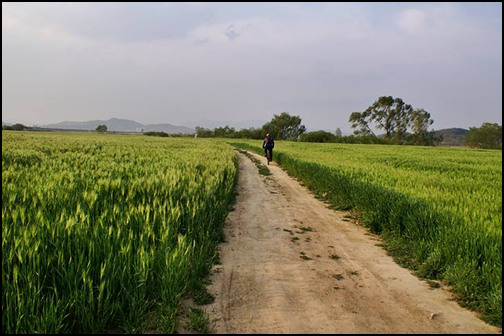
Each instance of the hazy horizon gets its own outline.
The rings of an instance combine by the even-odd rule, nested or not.
[[[258,127],[282,112],[300,116],[309,130],[340,130],[350,134],[349,115],[364,110],[380,96],[398,97],[417,108],[423,108],[431,113],[434,129],[479,127],[483,122],[502,123],[502,3],[475,3],[2,3],[2,122],[42,125],[67,121],[107,120],[113,118],[128,119],[144,124],[168,123],[172,125],[213,127],[228,125],[241,128]]]

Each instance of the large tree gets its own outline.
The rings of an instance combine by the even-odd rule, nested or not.
[[[298,116],[290,116],[287,112],[283,112],[279,115],[274,115],[273,119],[269,122],[263,125],[263,132],[271,134],[274,138],[278,139],[289,140],[296,140],[298,137],[306,132],[306,127],[303,125],[301,125],[301,118]]]
[[[497,123],[483,123],[480,128],[475,127],[471,127],[468,134],[464,138],[463,143],[468,146],[475,147],[493,149],[502,149],[502,125],[498,125]]]
[[[405,139],[408,128],[411,127],[413,133],[420,139],[425,139],[428,132],[428,128],[433,122],[428,112],[423,109],[414,109],[410,104],[406,104],[401,98],[394,98],[391,96],[382,96],[377,100],[363,112],[353,112],[348,121],[352,123],[351,128],[356,129],[353,134],[360,135],[374,135],[369,124],[375,123],[374,127],[385,130],[385,138],[400,141]]]
[[[96,131],[102,133],[108,132],[107,131],[108,129],[106,125],[104,124],[100,124],[102,125],[98,125],[96,128]]]
[[[386,134],[385,135],[386,138],[395,138],[400,141],[404,137],[409,121],[409,115],[413,110],[412,106],[404,103],[404,101],[400,98],[394,98],[391,96],[381,96],[364,112],[368,112],[371,121],[376,121],[377,124],[377,128],[385,130]]]

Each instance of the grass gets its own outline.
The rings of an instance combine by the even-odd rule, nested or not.
[[[314,230],[310,227],[300,227],[299,229],[300,231],[295,232],[299,234],[304,234],[306,232],[313,232]]]
[[[204,284],[200,284],[197,288],[197,289],[193,290],[192,294],[194,302],[198,305],[205,305],[213,303],[215,301],[215,297],[207,291],[207,289],[205,285]]]
[[[328,257],[334,260],[336,260],[340,259],[340,256],[334,253],[335,254],[332,254]]]
[[[300,254],[300,258],[304,260],[313,260],[313,258],[308,257],[305,252],[302,252],[301,250]]]
[[[271,175],[271,173],[268,168],[252,155],[248,152],[247,151],[239,150],[239,152],[246,155],[256,166],[260,175],[267,176]]]
[[[191,329],[196,332],[202,334],[208,334],[210,331],[210,326],[208,314],[202,310],[198,308],[191,308],[189,311],[189,318],[190,320],[189,325],[190,329]]]
[[[288,229],[285,229],[284,227],[283,231],[287,232],[291,235],[294,235],[293,231]]]
[[[331,275],[339,281],[344,279],[343,274],[333,274],[335,275]]]

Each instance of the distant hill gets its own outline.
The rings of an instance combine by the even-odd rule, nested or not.
[[[162,123],[160,124],[149,124],[144,126],[144,132],[151,132],[149,131],[158,132],[165,132],[169,134],[174,133],[195,133],[195,130],[191,128],[184,126],[177,126],[170,124],[166,123]]]
[[[469,133],[469,130],[461,128],[450,128],[448,129],[443,129],[435,131],[434,132],[435,136],[442,136],[443,138],[443,142],[442,140],[441,145],[448,146],[460,146],[462,143],[463,138]]]
[[[148,131],[164,132],[170,134],[181,133],[188,134],[196,132],[191,128],[183,126],[178,126],[166,123],[145,125],[131,120],[125,119],[113,118],[108,120],[96,120],[77,122],[66,121],[58,123],[43,125],[42,128],[76,130],[85,130],[92,131],[96,130],[96,127],[103,124],[107,126],[108,131],[117,132],[150,132]]]

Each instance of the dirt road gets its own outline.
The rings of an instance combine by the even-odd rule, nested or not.
[[[237,204],[234,211],[230,213],[225,225],[226,241],[220,246],[221,264],[215,266],[211,276],[212,284],[208,289],[216,298],[215,302],[204,308],[209,314],[213,332],[218,333],[500,333],[499,329],[488,325],[450,299],[449,293],[442,289],[434,289],[395,263],[378,244],[381,240],[361,227],[346,220],[348,213],[333,211],[273,163],[269,166],[272,176],[266,177],[259,175],[256,166],[244,154],[240,154]],[[263,164],[265,158],[256,156]]]

